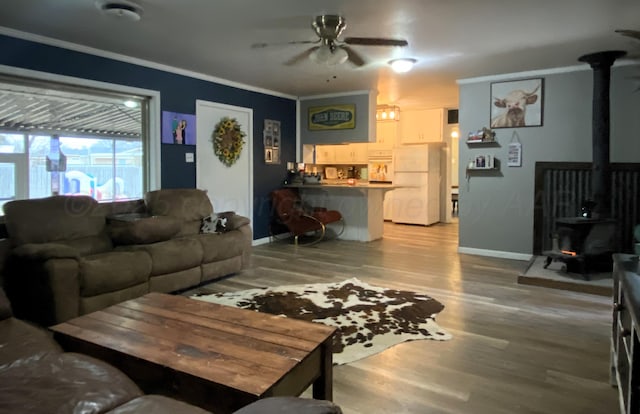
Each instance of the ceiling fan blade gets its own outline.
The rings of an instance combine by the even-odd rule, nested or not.
[[[352,45],[375,46],[396,46],[403,47],[408,45],[408,41],[401,39],[377,38],[355,37],[348,37],[343,40],[344,43]]]
[[[316,44],[321,42],[321,39],[316,39],[318,40],[310,41],[292,41],[286,43],[288,44]]]
[[[640,31],[634,30],[615,30],[615,32],[623,35],[626,36],[634,38],[638,40],[640,40]]]
[[[365,62],[361,55],[356,52],[351,48],[347,46],[340,46],[347,52],[348,56],[348,60],[357,66],[362,66],[366,63]]]
[[[290,66],[297,64],[308,58],[311,54],[312,53],[319,48],[319,46],[315,46],[308,49],[294,56],[285,62],[284,63],[285,65]]]
[[[313,41],[294,41],[284,42],[270,43],[260,42],[252,44],[251,47],[253,49],[259,49],[274,46],[279,46],[297,44],[316,44],[321,42],[321,38]]]

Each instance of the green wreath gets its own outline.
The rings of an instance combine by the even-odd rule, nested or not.
[[[229,167],[235,163],[239,157],[245,143],[243,139],[246,135],[241,129],[241,127],[236,120],[228,117],[223,117],[215,127],[212,138],[215,156],[216,155],[222,163]]]

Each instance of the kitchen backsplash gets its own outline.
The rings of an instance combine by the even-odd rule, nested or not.
[[[352,166],[346,165],[334,165],[312,164],[305,164],[305,173],[310,174],[316,173],[317,174],[321,174],[323,179],[326,179],[325,168],[335,168],[336,172],[336,177],[339,179],[345,179],[349,178],[350,173],[350,169],[352,168],[355,176],[352,178],[361,179],[368,179],[367,174],[367,164],[361,164],[363,165],[357,164]]]

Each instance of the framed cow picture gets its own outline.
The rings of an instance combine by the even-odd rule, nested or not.
[[[499,128],[537,127],[543,125],[543,103],[544,85],[543,78],[533,78],[520,80],[491,83],[490,124],[492,129]]]

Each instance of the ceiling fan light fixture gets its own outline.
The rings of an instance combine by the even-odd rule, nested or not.
[[[348,53],[343,49],[339,47],[335,48],[332,52],[330,45],[323,45],[311,53],[310,58],[317,63],[325,64],[331,66],[341,64],[345,62],[348,58]]]
[[[389,63],[393,70],[397,73],[405,73],[411,70],[414,65],[418,60],[411,58],[400,58],[389,61]]]

